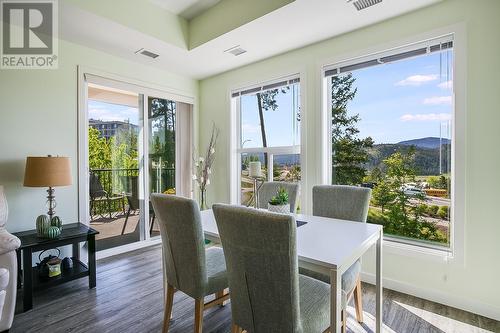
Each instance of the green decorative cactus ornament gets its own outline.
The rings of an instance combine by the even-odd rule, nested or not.
[[[51,222],[49,216],[45,215],[39,215],[36,220],[36,224],[37,236],[40,237],[46,237],[46,233],[48,228],[51,226]]]
[[[58,216],[53,216],[51,220],[51,226],[54,226],[58,228],[62,233],[62,219]]]
[[[51,226],[47,229],[46,236],[50,239],[54,239],[58,238],[61,232],[59,228],[56,226]]]

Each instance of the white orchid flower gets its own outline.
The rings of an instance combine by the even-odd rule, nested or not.
[[[192,177],[193,180],[197,180],[197,176],[193,174]]]
[[[204,177],[201,177],[200,180],[201,183],[205,182],[204,181]]]
[[[199,157],[199,161],[202,162],[204,162],[204,158],[203,157]]]
[[[210,151],[211,154],[214,154],[215,153],[215,149],[213,148],[211,148]]]
[[[207,179],[206,185],[209,185],[210,183],[210,179]]]
[[[207,174],[211,174],[212,172],[210,168],[207,168]]]

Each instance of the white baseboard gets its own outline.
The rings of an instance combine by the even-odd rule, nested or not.
[[[142,241],[140,241],[108,249],[99,251],[96,254],[96,258],[97,260],[124,253],[151,246],[161,244],[161,239],[162,238],[158,237],[153,239]]]
[[[393,290],[438,303],[463,310],[496,320],[500,321],[500,308],[475,300],[461,297],[457,295],[451,295],[425,288],[423,288],[388,278],[383,278],[383,286],[384,288]],[[375,284],[375,275],[370,273],[362,272],[361,275],[361,280],[370,284]]]

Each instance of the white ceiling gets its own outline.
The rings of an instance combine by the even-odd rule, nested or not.
[[[177,15],[179,15],[189,20],[190,19],[200,14],[209,8],[221,1],[219,0],[149,0],[154,4],[159,6]]]
[[[207,77],[335,36],[394,17],[442,0],[385,0],[380,4],[360,12],[356,11],[353,5],[343,0],[296,0],[296,1],[212,40],[192,50],[182,49],[112,21],[61,2],[62,18],[60,24],[60,33],[62,38],[110,53],[125,58],[198,79]],[[223,52],[223,51],[240,44],[247,52],[237,57]],[[161,55],[154,60],[134,53],[141,47]],[[214,0],[153,0],[179,4],[178,10],[182,10],[180,4]]]

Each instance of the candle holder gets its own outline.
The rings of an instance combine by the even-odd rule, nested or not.
[[[254,208],[260,208],[258,207],[259,199],[259,193],[260,189],[264,183],[265,182],[262,176],[252,176],[251,177],[253,180],[254,201]],[[259,183],[260,181],[260,185]]]

